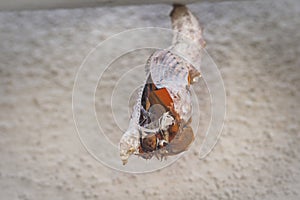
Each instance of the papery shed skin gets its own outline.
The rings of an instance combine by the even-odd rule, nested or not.
[[[180,5],[175,5],[170,15],[174,32],[172,44],[168,49],[155,51],[149,58],[145,68],[147,74],[144,86],[140,91],[135,103],[128,130],[125,132],[120,141],[120,155],[124,165],[131,154],[136,154],[148,159],[154,155],[161,158],[171,155],[175,155],[183,151],[187,150],[189,145],[193,142],[194,138],[193,131],[190,126],[192,111],[192,105],[190,87],[200,76],[201,52],[205,45],[202,35],[203,30],[195,16],[190,12],[186,6]],[[154,129],[150,129],[152,121],[148,117],[151,106],[158,104],[165,108],[165,113],[170,115],[174,122],[167,127],[166,130],[161,130],[161,126]]]

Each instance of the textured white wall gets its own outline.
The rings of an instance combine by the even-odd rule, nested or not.
[[[79,8],[86,7],[109,6],[132,5],[153,4],[171,4],[176,3],[185,4],[199,2],[204,2],[204,1],[208,2],[231,1],[242,1],[240,0],[20,0],[6,1],[2,0],[0,3],[0,9],[5,11],[10,10],[23,10],[44,9],[67,8]]]
[[[220,68],[225,84],[227,95],[227,118],[221,139],[212,153],[204,160],[198,160],[197,148],[193,148],[177,162],[169,167],[154,173],[139,175],[120,173],[103,166],[92,158],[85,150],[78,139],[72,118],[71,101],[71,92],[76,71],[87,53],[98,43],[113,34],[131,28],[150,26],[170,27],[169,14],[171,7],[166,5],[44,11],[22,12],[0,12],[0,159],[0,199],[161,199],[267,199],[272,200],[299,199],[300,195],[300,121],[300,78],[300,39],[300,6],[298,0],[280,1],[269,1],[224,3],[213,4],[207,3],[195,4],[188,6],[200,19],[205,28],[204,35],[207,41],[208,50]]]

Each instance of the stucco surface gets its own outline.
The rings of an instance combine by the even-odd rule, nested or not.
[[[300,20],[300,4],[298,0],[280,1],[265,0],[267,1],[190,4],[189,8],[196,14],[205,28],[204,33],[208,51],[219,67],[225,84],[227,99],[227,115],[220,140],[212,152],[203,160],[199,160],[198,148],[194,147],[175,163],[168,167],[155,172],[144,174],[129,174],[116,171],[104,166],[90,156],[81,143],[77,135],[72,115],[72,90],[76,72],[84,58],[93,47],[113,34],[129,29],[150,26],[170,28],[169,13],[172,7],[165,5],[42,11],[0,12],[0,110],[0,199],[242,199],[266,199],[273,200],[291,199],[295,200],[300,198],[300,108]],[[114,131],[114,122],[111,122],[110,131]],[[113,79],[106,84],[114,84]]]

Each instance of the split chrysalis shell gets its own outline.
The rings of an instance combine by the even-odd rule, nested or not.
[[[201,74],[192,65],[182,58],[168,50],[160,50],[153,53],[148,60],[145,69],[147,74],[147,78],[144,86],[138,90],[138,94],[133,95],[138,99],[134,99],[135,103],[130,102],[133,107],[133,111],[131,117],[131,121],[128,129],[121,139],[120,144],[120,148],[124,146],[131,149],[120,149],[121,155],[123,162],[130,156],[125,153],[141,155],[144,158],[150,158],[155,154],[161,157],[178,154],[188,149],[194,138],[193,130],[189,125],[192,113],[192,103],[191,99],[190,84]],[[132,135],[132,138],[138,138],[139,146],[128,144],[128,140],[123,139],[125,134]],[[169,115],[170,120],[174,120],[168,125],[166,130],[162,130],[160,126],[165,122],[162,117]],[[128,145],[121,145],[125,143]]]

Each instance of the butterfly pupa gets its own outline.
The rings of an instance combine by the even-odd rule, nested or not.
[[[135,95],[134,103],[130,102],[133,107],[130,123],[128,129],[123,135],[120,141],[120,155],[124,165],[131,154],[141,155],[144,158],[150,158],[154,155],[160,157],[177,154],[188,149],[188,146],[194,141],[194,134],[189,124],[191,120],[192,108],[191,93],[189,88],[195,79],[200,76],[199,71],[185,60],[177,55],[168,50],[160,50],[153,53],[148,60],[145,69],[147,75],[144,87],[139,89]]]

